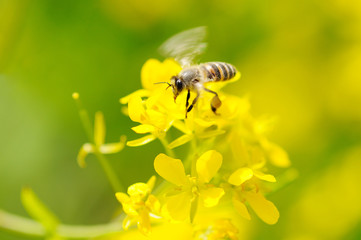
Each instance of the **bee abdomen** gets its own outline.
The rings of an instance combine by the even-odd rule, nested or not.
[[[237,72],[236,68],[232,65],[227,63],[221,62],[209,62],[201,65],[201,68],[206,72],[207,78],[211,81],[216,81],[214,82],[220,81],[224,81],[232,79],[236,74]]]

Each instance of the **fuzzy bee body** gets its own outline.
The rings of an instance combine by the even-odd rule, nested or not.
[[[208,82],[213,82],[224,81],[232,79],[236,74],[237,72],[236,68],[232,65],[228,63],[222,62],[207,62],[209,63],[204,63],[200,65],[200,67],[206,74]]]
[[[206,33],[206,27],[200,27],[192,29],[180,33],[167,40],[159,49],[162,55],[173,58],[180,63],[183,68],[181,72],[177,75],[172,77],[169,82],[159,82],[162,83],[166,83],[172,88],[175,101],[177,97],[184,90],[188,90],[186,104],[186,114],[192,110],[202,92],[205,91],[214,94],[214,96],[211,101],[211,109],[217,115],[216,111],[221,105],[221,101],[219,98],[217,93],[209,89],[205,88],[204,83],[211,82],[220,82],[229,80],[236,76],[237,70],[233,65],[223,62],[209,62],[196,65],[192,65],[193,60],[204,51],[206,44],[203,40]],[[196,92],[196,96],[193,100],[191,104],[189,104],[190,94],[191,91]]]
[[[207,82],[215,82],[226,81],[231,79],[235,76],[237,72],[236,68],[232,65],[228,63],[220,62],[206,62],[208,63],[203,63],[199,65],[195,65],[184,68],[179,74],[171,79],[171,85],[173,89],[174,95],[177,96],[181,91],[185,89],[195,91],[199,91],[204,88],[203,84]]]

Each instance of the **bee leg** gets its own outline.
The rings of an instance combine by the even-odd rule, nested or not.
[[[188,90],[186,101],[186,113],[185,118],[187,118],[187,112],[189,111],[187,111],[189,104],[190,94],[190,90]]]
[[[197,94],[195,98],[193,99],[192,103],[188,108],[186,114],[186,119],[187,117],[187,113],[191,111],[196,103],[200,95],[200,94],[198,91]]]
[[[186,110],[188,108],[189,104],[190,94],[190,90],[188,90],[186,102]]]
[[[220,107],[222,103],[218,96],[219,95],[215,92],[206,88],[203,89],[206,91],[214,94],[216,95],[212,98],[211,103],[211,108],[214,113],[214,114],[218,115],[218,113],[216,113],[216,110]]]

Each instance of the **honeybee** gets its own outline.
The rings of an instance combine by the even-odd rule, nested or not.
[[[187,91],[186,106],[186,112],[185,116],[187,119],[187,113],[191,111],[202,93],[204,91],[214,94],[210,104],[211,106],[211,110],[216,114],[217,109],[221,106],[222,102],[219,98],[217,93],[205,87],[204,84],[208,82],[217,82],[230,80],[236,75],[237,69],[232,64],[221,62],[209,62],[196,65],[193,63],[196,57],[203,53],[206,48],[207,44],[204,40],[206,35],[206,27],[200,27],[184,31],[173,36],[164,42],[159,49],[161,54],[166,57],[172,57],[182,66],[182,70],[178,75],[171,77],[170,82],[158,82],[161,83],[167,83],[168,87],[172,87],[175,102],[179,94],[185,90]],[[191,91],[196,93],[196,96],[190,105],[189,104],[190,95]]]

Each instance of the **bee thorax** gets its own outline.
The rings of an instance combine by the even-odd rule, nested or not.
[[[187,68],[189,69],[184,69],[184,70],[180,72],[179,76],[187,86],[190,86],[193,80],[194,81],[198,81],[196,80],[200,78],[200,73],[198,68]]]

